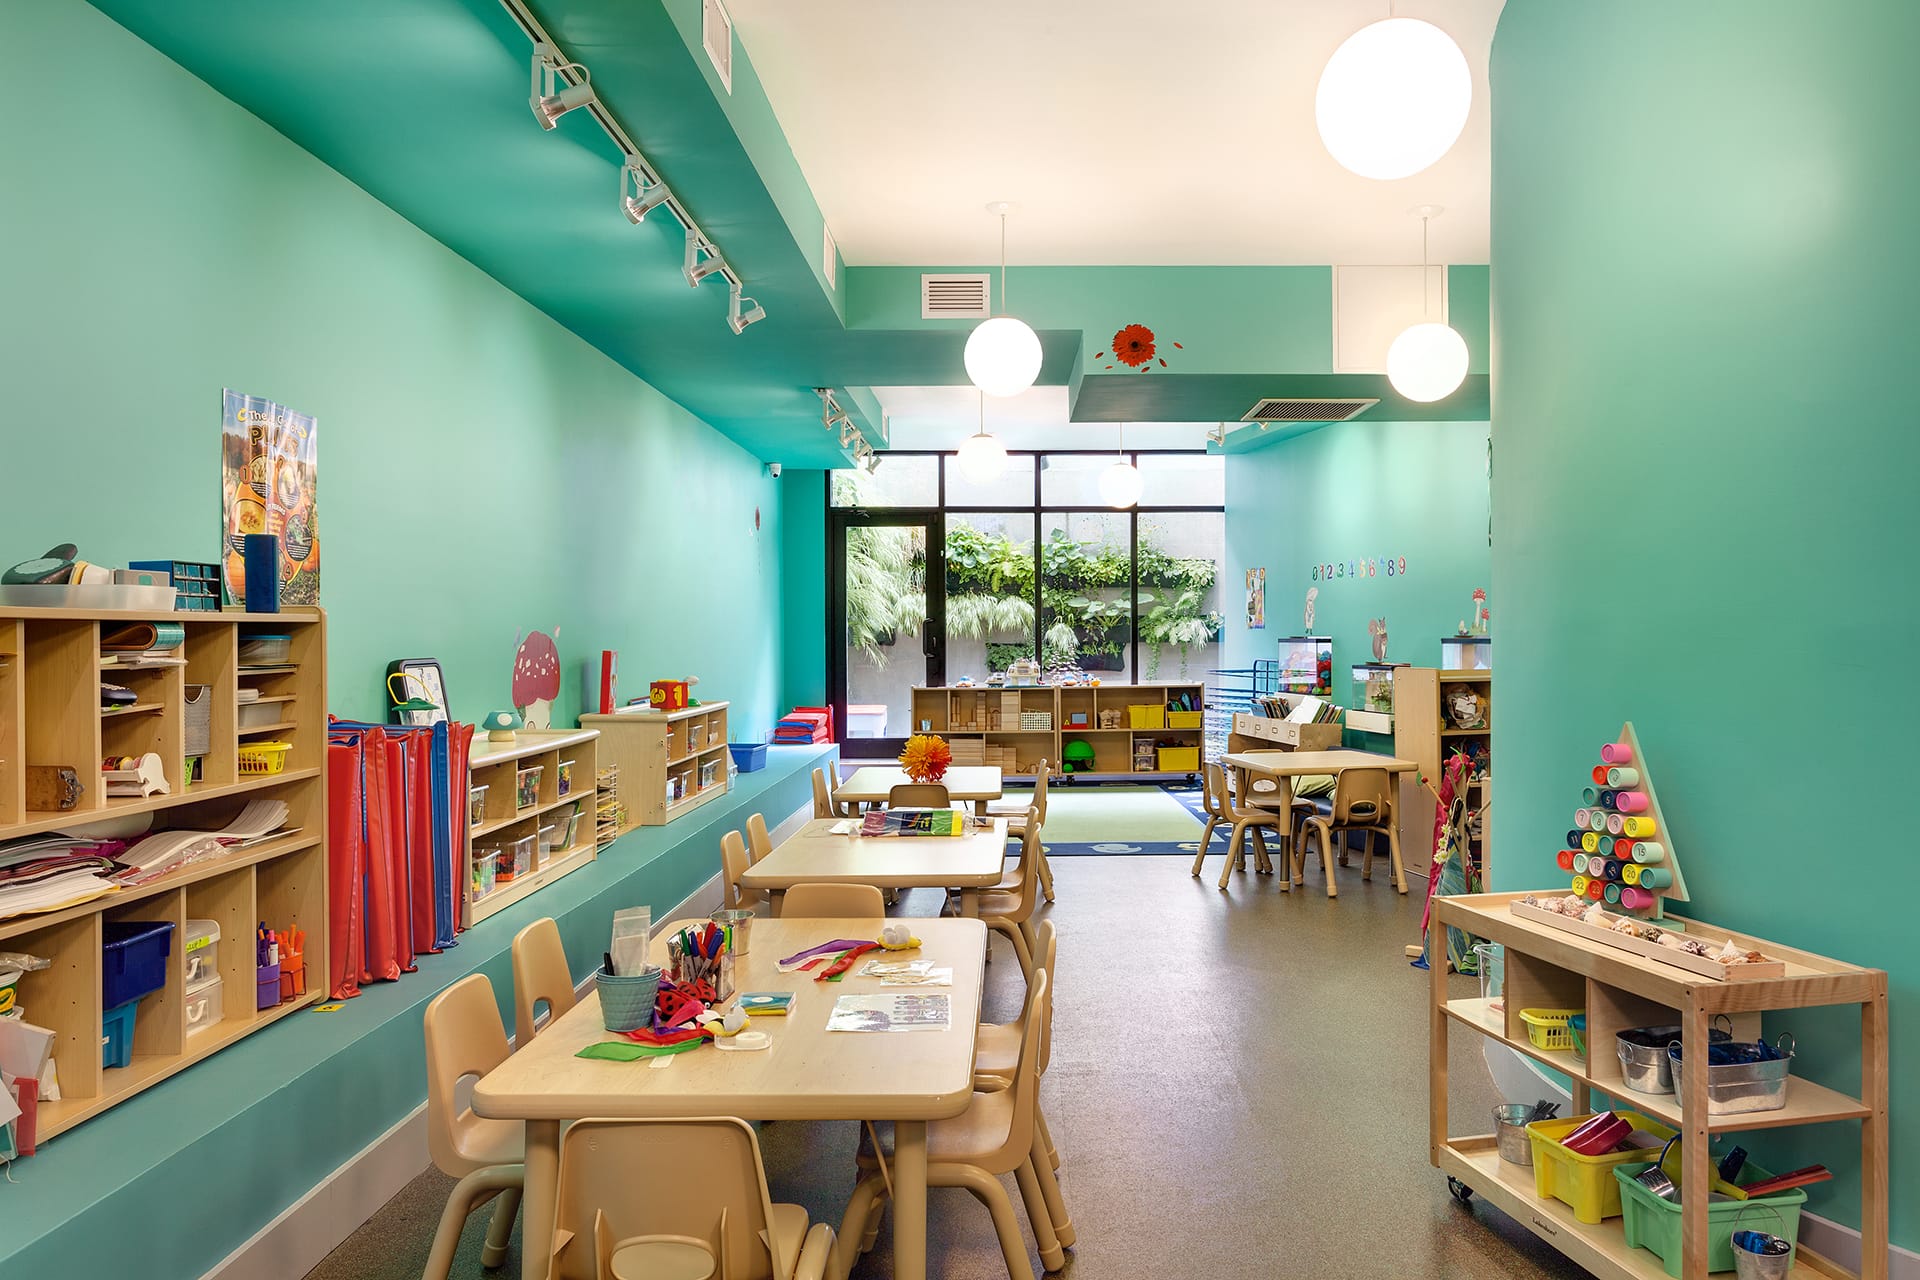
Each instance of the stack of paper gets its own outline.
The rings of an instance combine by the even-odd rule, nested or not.
[[[120,841],[101,841],[51,834],[0,845],[0,918],[57,910],[115,892],[117,887],[109,877],[118,868],[113,856],[125,847]]]

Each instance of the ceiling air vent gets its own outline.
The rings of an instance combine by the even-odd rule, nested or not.
[[[703,0],[702,29],[703,47],[721,82],[730,95],[732,88],[733,23],[721,0]]]
[[[984,319],[991,315],[990,275],[986,273],[972,274],[923,274],[922,279],[922,319]]]
[[[1240,420],[1248,422],[1338,422],[1352,419],[1378,403],[1378,398],[1342,399],[1316,399],[1262,398]]]

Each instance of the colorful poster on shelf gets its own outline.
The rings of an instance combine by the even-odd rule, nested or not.
[[[317,420],[264,398],[249,396],[228,389],[223,391],[222,430],[222,602],[230,606],[245,603],[244,537],[250,533],[273,533],[280,537],[279,569],[282,605],[316,605],[319,599],[320,544],[317,517]]]
[[[1248,569],[1246,573],[1246,602],[1247,624],[1250,629],[1263,629],[1265,625],[1265,596],[1266,574],[1264,567]]]

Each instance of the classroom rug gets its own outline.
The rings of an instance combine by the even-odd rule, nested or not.
[[[1149,785],[1129,786],[1099,785],[1073,786],[1055,783],[1049,787],[1045,843],[1049,857],[1086,855],[1183,856],[1191,858],[1196,848],[1203,820],[1167,788]],[[1009,790],[1009,799],[1026,793]]]

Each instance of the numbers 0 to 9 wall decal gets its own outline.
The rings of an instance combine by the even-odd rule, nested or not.
[[[1344,562],[1328,562],[1312,566],[1311,577],[1315,581],[1329,581],[1338,579],[1406,576],[1407,564],[1405,557],[1382,557],[1377,559],[1373,558],[1355,559]]]

